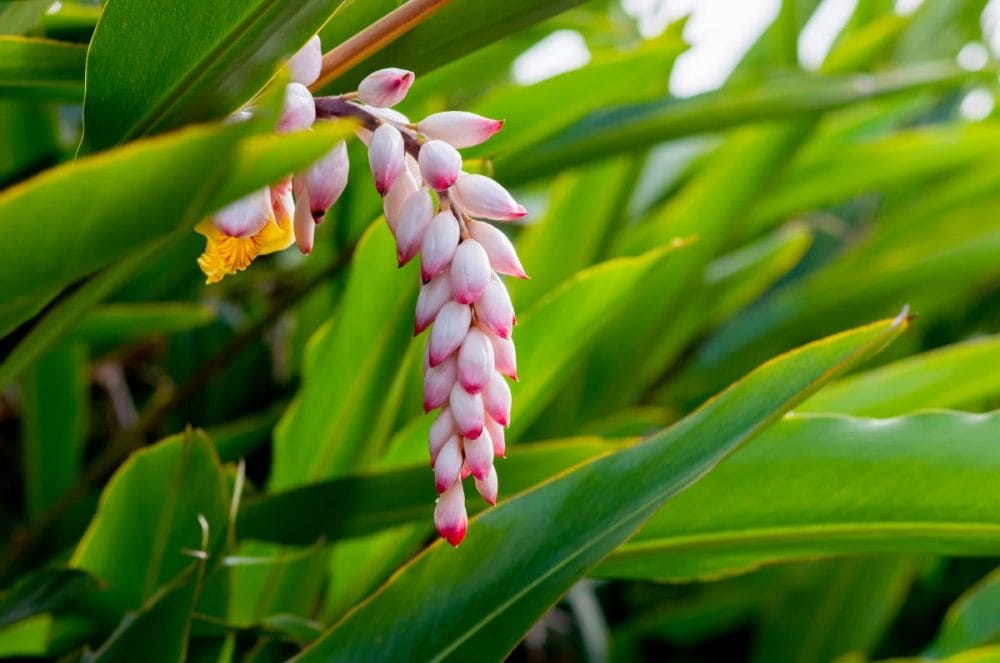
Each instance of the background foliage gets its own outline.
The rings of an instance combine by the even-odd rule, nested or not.
[[[907,14],[888,0],[860,1],[817,71],[800,66],[796,42],[819,1],[789,0],[721,89],[689,98],[669,96],[670,69],[685,50],[683,21],[648,39],[616,1],[454,0],[325,85],[326,91],[346,91],[368,71],[387,64],[414,69],[419,79],[401,109],[412,117],[455,107],[508,119],[503,133],[469,154],[527,201],[532,221],[512,233],[531,280],[509,284],[518,313],[519,375],[508,459],[500,462],[501,503],[476,518],[459,550],[432,541],[433,486],[425,462],[428,419],[420,415],[420,342],[410,338],[417,279],[411,266],[399,271],[361,151],[352,146],[352,184],[320,230],[312,257],[279,254],[216,287],[201,284],[193,224],[216,208],[311,162],[346,134],[341,126],[278,138],[271,134],[281,85],[266,86],[256,121],[230,127],[219,121],[273,79],[283,60],[317,31],[329,50],[399,6],[398,0],[173,1],[154,12],[137,0],[0,2],[0,465],[4,543],[0,564],[0,655],[97,660],[225,661],[422,659],[855,661],[891,657],[956,661],[1000,660],[1000,325],[1000,126],[991,111],[999,72],[984,43],[984,0],[929,0]],[[586,65],[529,86],[512,80],[511,61],[550,32],[569,29],[582,34],[592,56]]]

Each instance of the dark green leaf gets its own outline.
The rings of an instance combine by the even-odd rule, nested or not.
[[[8,36],[0,38],[0,96],[9,96],[38,99],[50,99],[78,101],[83,97],[84,72],[87,49],[80,45],[41,39]]]

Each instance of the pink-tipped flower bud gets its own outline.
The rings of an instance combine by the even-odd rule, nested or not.
[[[494,276],[481,297],[473,306],[478,320],[493,333],[502,338],[510,338],[514,321],[514,309],[508,291],[502,282]]]
[[[466,511],[463,487],[461,481],[456,481],[439,497],[434,514],[435,525],[439,534],[453,546],[457,547],[465,537],[468,525],[468,520]]]
[[[478,329],[472,328],[468,332],[458,352],[457,365],[457,373],[458,379],[463,388],[470,393],[478,393],[484,388],[495,372],[493,347],[487,335]]]
[[[451,293],[450,276],[447,272],[443,272],[420,288],[415,309],[414,336],[419,335],[433,323],[442,307],[451,300]]]
[[[404,170],[396,179],[389,191],[384,198],[383,207],[385,218],[394,236],[397,230],[402,208],[408,198],[419,188],[417,182],[409,172]]]
[[[412,194],[404,204],[399,216],[399,221],[396,229],[397,251],[397,258],[400,266],[404,265],[410,261],[420,249],[426,230],[432,219],[434,211],[433,202],[427,189],[422,187]]]
[[[458,221],[450,211],[443,211],[436,215],[431,221],[424,235],[421,247],[421,278],[425,284],[436,276],[451,262],[459,243],[460,233]]]
[[[456,384],[453,388],[450,397],[449,406],[459,434],[466,438],[478,438],[484,429],[484,403],[480,394],[470,394],[464,390],[460,384]]]
[[[307,86],[315,82],[321,73],[323,55],[319,36],[313,36],[288,62],[291,73],[291,80]]]
[[[418,335],[433,323],[438,313],[445,303],[451,300],[450,274],[446,271],[439,274],[428,283],[421,287],[417,300],[415,309],[414,336]]]
[[[269,188],[265,187],[231,203],[217,212],[212,217],[212,223],[227,236],[234,237],[248,237],[257,233],[270,219],[273,213],[271,197]]]
[[[464,461],[461,443],[457,436],[452,436],[445,443],[437,455],[434,465],[435,480],[437,491],[441,493],[454,483],[460,480],[460,475],[463,469]]]
[[[528,278],[517,255],[515,248],[504,232],[489,223],[474,220],[470,220],[467,225],[471,237],[481,244],[488,255],[490,264],[496,272],[520,278]]]
[[[497,220],[512,220],[521,218],[527,213],[524,207],[516,202],[509,193],[499,184],[490,178],[482,175],[474,174],[462,174],[456,183],[455,187],[461,202],[472,216]]]
[[[293,226],[296,244],[299,249],[304,255],[308,255],[313,249],[315,231],[316,223],[310,211],[310,206],[308,193],[303,190],[303,195],[297,200],[295,209]]]
[[[502,426],[507,426],[510,422],[510,412],[512,399],[509,385],[500,373],[493,372],[490,379],[482,392],[483,404],[486,414]]]
[[[316,120],[315,105],[312,95],[308,89],[300,83],[290,83],[286,88],[282,111],[276,129],[280,133],[285,133],[304,130],[310,128]]]
[[[495,365],[496,370],[500,373],[517,381],[516,353],[514,344],[512,338],[503,338],[493,334],[488,334],[494,349]]]
[[[435,419],[431,426],[429,436],[429,450],[431,458],[431,466],[433,467],[440,451],[444,446],[448,439],[457,434],[457,430],[453,419],[448,408],[443,408]]]
[[[369,144],[369,162],[376,189],[380,195],[384,196],[390,189],[399,175],[405,169],[404,154],[404,142],[401,133],[394,127],[388,124],[383,124],[374,131]]]
[[[504,121],[490,119],[473,113],[461,111],[446,111],[433,114],[418,123],[417,129],[429,138],[445,141],[456,148],[464,148],[481,144],[503,128]]]
[[[308,191],[310,211],[317,223],[321,221],[329,208],[337,201],[345,189],[348,182],[349,170],[349,161],[346,142],[340,141],[331,151],[307,169],[304,175],[304,183]]]
[[[449,401],[450,393],[456,382],[457,376],[457,360],[453,357],[449,357],[435,367],[428,367],[424,373],[424,409],[425,413],[444,405]]]
[[[433,367],[438,365],[459,348],[468,333],[471,322],[471,308],[454,301],[448,301],[438,313],[434,325],[431,330],[428,343],[428,358],[429,366]]]
[[[489,434],[493,444],[495,457],[505,457],[505,433],[504,428],[490,417],[486,416],[484,427]]]
[[[455,184],[461,172],[462,162],[461,156],[456,149],[447,143],[439,140],[432,140],[425,143],[420,149],[418,156],[418,163],[422,177],[431,187],[438,191],[443,191]]]
[[[489,504],[496,505],[498,494],[498,479],[495,467],[491,465],[490,470],[484,479],[475,478],[475,484],[476,488],[479,493]]]
[[[488,475],[494,459],[494,447],[485,428],[479,437],[471,439],[467,438],[463,441],[466,462],[472,475],[478,479],[485,479]]]
[[[456,301],[465,304],[472,304],[478,300],[489,284],[492,272],[487,255],[481,244],[474,240],[468,238],[459,245],[453,257],[450,270],[453,294]]]
[[[358,88],[358,98],[366,104],[380,108],[385,108],[393,106],[400,102],[406,95],[415,78],[413,72],[397,68],[384,68],[370,74],[361,81]]]

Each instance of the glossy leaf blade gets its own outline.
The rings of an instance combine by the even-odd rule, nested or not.
[[[699,484],[664,507],[634,539],[620,549],[597,570],[601,576],[669,580],[685,580],[740,572],[768,563],[821,556],[872,553],[931,553],[961,555],[1000,554],[1000,520],[994,507],[1000,497],[1000,487],[993,478],[1000,472],[1000,414],[976,415],[946,412],[932,412],[885,420],[859,419],[834,415],[798,415],[779,422],[752,445],[740,451]]]
[[[632,534],[663,502],[694,482],[735,449],[837,373],[875,353],[900,333],[905,324],[901,320],[882,322],[821,341],[762,366],[674,427],[634,448],[593,461],[472,520],[468,537],[457,551],[439,541],[401,571],[373,597],[354,610],[297,660],[329,661],[401,656],[432,660],[469,657],[502,658],[534,623],[571,585]],[[383,630],[386,623],[394,624],[390,635]]]
[[[85,141],[95,148],[105,148],[146,133],[160,132],[185,123],[221,118],[248,101],[274,74],[279,63],[296,52],[326,22],[343,0],[307,0],[289,3],[278,0],[223,0],[207,3],[196,0],[177,0],[152,11],[143,0],[116,0],[106,4],[91,44],[87,61],[89,74],[85,104]]]
[[[86,48],[80,45],[41,39],[10,36],[0,37],[0,97],[13,97],[70,101],[78,101],[83,98],[84,75]]]

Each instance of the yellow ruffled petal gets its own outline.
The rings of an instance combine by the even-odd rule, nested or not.
[[[195,230],[207,238],[205,252],[196,261],[206,277],[206,283],[211,284],[220,281],[226,276],[246,269],[256,257],[286,249],[295,242],[292,218],[294,206],[289,182],[273,196],[273,213],[271,219],[253,236],[241,238],[228,236],[220,230],[208,218],[196,226]]]

